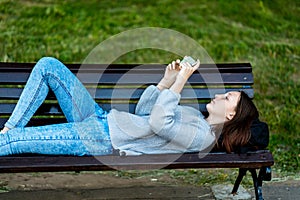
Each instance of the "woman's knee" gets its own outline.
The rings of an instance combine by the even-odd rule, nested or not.
[[[51,71],[49,72],[54,71],[55,71],[59,68],[65,67],[64,64],[57,59],[52,57],[44,57],[42,58],[38,61],[33,69],[34,70],[36,70],[41,71],[45,73]]]
[[[36,64],[34,68],[43,68],[41,69],[55,68],[64,66],[62,62],[61,63],[58,59],[51,57],[44,57],[40,59]]]
[[[62,63],[57,59],[53,57],[43,57],[40,59],[39,60],[36,65],[44,65],[55,64],[60,63],[58,64]]]

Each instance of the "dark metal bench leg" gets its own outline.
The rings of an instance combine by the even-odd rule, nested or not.
[[[259,177],[261,177],[262,181],[271,181],[272,176],[271,173],[271,167],[262,167],[259,172]]]
[[[249,169],[249,170],[251,173],[253,181],[255,192],[255,194],[256,200],[264,200],[262,194],[262,176],[263,178],[261,171],[262,173],[263,169],[260,169],[260,173],[258,178],[257,176],[256,169]]]
[[[263,180],[268,181],[272,180],[271,179],[271,167],[264,167],[260,168],[258,177],[257,178],[257,188],[255,188],[257,192],[258,196],[257,199],[262,200],[263,200],[262,192],[262,188]],[[255,175],[256,177],[256,172]]]
[[[237,191],[242,180],[244,176],[245,176],[248,169],[243,168],[239,168],[239,173],[237,178],[234,184],[233,190],[232,190],[231,194],[236,195]]]

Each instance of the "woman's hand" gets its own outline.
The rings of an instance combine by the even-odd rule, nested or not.
[[[157,87],[161,90],[165,89],[170,88],[170,86],[174,83],[179,72],[181,67],[180,65],[180,61],[178,58],[176,61],[172,61],[172,63],[171,63],[166,67],[163,79],[158,83]]]
[[[199,68],[200,64],[200,60],[198,58],[196,65],[194,66],[192,66],[188,63],[182,63],[180,68],[181,68],[178,74],[174,83],[169,89],[177,93],[181,93],[182,90],[184,86],[188,79],[193,73],[195,71]]]
[[[177,78],[178,76],[182,78],[186,81],[188,80],[188,79],[193,73],[195,71],[199,68],[200,64],[200,60],[198,59],[196,64],[194,65],[196,66],[192,66],[187,62],[181,64],[181,68],[179,72]]]

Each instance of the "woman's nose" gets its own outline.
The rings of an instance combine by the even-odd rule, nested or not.
[[[222,94],[216,94],[215,97],[215,99],[219,99],[224,98],[224,95]]]
[[[215,99],[220,98],[221,95],[220,94],[216,94],[215,97]]]

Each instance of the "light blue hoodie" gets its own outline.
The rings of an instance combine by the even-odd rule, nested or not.
[[[178,105],[180,100],[181,95],[174,92],[168,89],[161,91],[155,86],[151,85],[143,93],[136,107],[135,114],[131,114],[127,112],[118,111],[113,109],[109,112],[108,117],[109,130],[113,147],[119,150],[121,154],[129,155],[152,154],[174,153],[195,152],[201,152],[215,142],[215,136],[201,112],[191,107]]]

